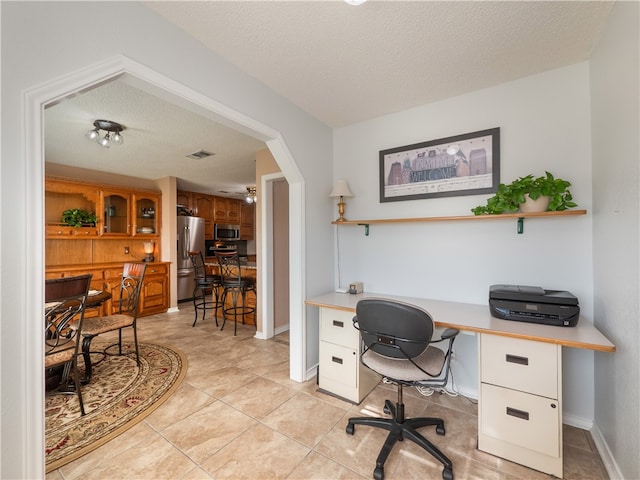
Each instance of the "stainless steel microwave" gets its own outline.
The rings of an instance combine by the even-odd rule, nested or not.
[[[236,240],[240,240],[240,225],[224,224],[214,224],[214,237],[216,241]]]

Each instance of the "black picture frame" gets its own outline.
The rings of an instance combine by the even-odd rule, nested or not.
[[[389,202],[455,196],[488,194],[496,192],[500,181],[500,127],[489,129],[379,151],[379,162],[380,203]]]

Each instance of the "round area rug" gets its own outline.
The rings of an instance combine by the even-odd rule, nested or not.
[[[186,374],[187,366],[186,357],[179,351],[162,345],[146,343],[139,343],[141,367],[137,366],[132,344],[123,344],[123,350],[127,350],[127,355],[93,355],[93,373],[90,383],[82,387],[82,393],[86,415],[81,417],[77,396],[73,394],[48,393],[45,398],[45,450],[46,472],[52,471],[92,451],[135,425],[151,413],[174,393]],[[106,346],[96,342],[91,349],[100,352]]]

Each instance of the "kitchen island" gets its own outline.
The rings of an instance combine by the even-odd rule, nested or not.
[[[256,292],[250,291],[246,295],[246,306],[252,308],[253,312],[245,315],[245,324],[256,325],[256,317],[255,313],[256,303]],[[246,261],[241,261],[240,268],[240,273],[242,277],[248,277],[256,280],[256,270],[257,272],[256,262]],[[208,274],[219,275],[220,271],[219,265],[215,257],[205,257],[205,264]],[[230,295],[226,298],[225,307],[226,308],[232,307],[232,299]],[[241,296],[238,297],[239,306],[243,306]]]

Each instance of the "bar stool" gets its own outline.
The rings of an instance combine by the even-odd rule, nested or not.
[[[222,278],[222,285],[223,291],[221,300],[223,313],[223,322],[221,330],[224,328],[228,314],[233,314],[234,324],[234,335],[237,335],[237,324],[238,316],[242,316],[242,323],[245,324],[245,315],[250,314],[255,312],[255,308],[246,304],[246,295],[248,291],[256,292],[255,279],[248,277],[241,277],[241,271],[240,260],[237,251],[226,251],[216,250],[215,255],[218,261],[220,268],[220,274]],[[231,294],[232,301],[232,305],[228,307],[225,306],[228,293]],[[242,303],[238,306],[238,297],[241,297]]]
[[[193,301],[195,313],[195,318],[192,327],[196,324],[198,317],[198,311],[203,310],[202,319],[205,319],[207,308],[213,309],[216,326],[219,326],[217,318],[217,313],[218,309],[223,307],[222,297],[219,290],[222,286],[222,277],[219,275],[211,275],[207,274],[202,253],[199,251],[192,251],[188,253],[193,265],[195,285],[193,292]],[[213,300],[207,300],[206,295],[210,291],[213,295]]]

